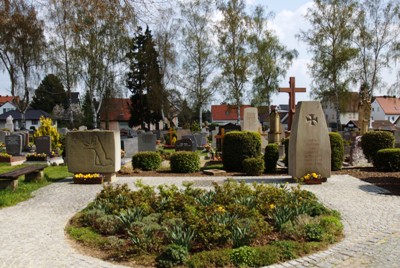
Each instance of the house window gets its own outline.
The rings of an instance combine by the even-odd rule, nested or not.
[[[38,125],[39,121],[40,120],[31,120],[31,125]]]
[[[6,113],[7,111],[7,109],[5,108],[3,108],[3,113]]]
[[[372,112],[374,112],[374,108],[372,108]]]
[[[396,120],[395,119],[394,115],[393,117],[392,115],[392,121]]]
[[[373,116],[371,116],[371,120],[374,120]]]

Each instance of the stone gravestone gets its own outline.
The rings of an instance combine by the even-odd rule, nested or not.
[[[219,131],[219,127],[216,127],[214,131],[213,129],[211,132],[212,140],[211,146],[214,148],[218,147],[217,146],[217,140],[215,136],[217,136]]]
[[[121,166],[120,137],[119,132],[115,131],[70,131],[66,137],[66,155],[68,162],[68,171],[72,173],[99,173],[105,175],[105,180],[110,181],[116,177],[115,173],[120,170]]]
[[[197,143],[197,141],[194,135],[185,135],[181,138],[184,139],[190,139],[192,142],[194,147],[196,147],[196,150],[199,146]]]
[[[261,132],[262,131],[262,127],[259,121],[258,116],[258,109],[253,107],[249,107],[244,109],[244,117],[243,121],[242,130],[246,131],[250,131],[259,133],[261,136],[261,147],[263,152],[266,146],[267,146],[268,142],[264,137]]]
[[[69,131],[69,129],[67,128],[62,128],[57,131],[62,135],[66,135]]]
[[[198,146],[200,147],[204,147],[207,143],[207,139],[208,133],[204,132],[200,132],[202,133],[197,133],[193,134],[194,137]]]
[[[309,173],[314,172],[321,175],[324,178],[329,178],[331,174],[331,152],[329,135],[325,118],[321,105],[319,101],[305,101],[298,103],[292,127],[289,143],[289,174],[294,178],[300,178]]]
[[[21,155],[22,149],[22,136],[20,135],[9,135],[5,137],[6,152],[11,155],[13,156],[17,156]]]
[[[361,142],[362,136],[357,136],[351,147],[350,152],[350,165],[355,166],[369,166],[371,165],[366,158],[364,154],[361,146]]]
[[[6,121],[5,128],[9,130],[11,133],[15,131],[14,130],[13,118],[10,114],[6,119]]]
[[[29,132],[27,131],[19,131],[14,133],[21,135],[22,136],[23,150],[28,147],[29,143]]]
[[[192,141],[192,140],[187,138],[183,138],[183,139],[176,141],[175,146],[175,151],[189,151],[193,152],[197,150],[196,146],[195,145]]]
[[[139,152],[146,151],[156,151],[156,142],[157,138],[156,135],[150,132],[146,132],[148,133],[143,133],[138,135],[138,146]]]
[[[80,131],[84,131],[88,129],[87,126],[79,126],[78,130]]]
[[[9,135],[10,133],[7,131],[0,131],[0,142],[4,144],[5,142],[5,137]]]
[[[136,137],[132,138],[121,139],[121,149],[125,151],[125,158],[130,158],[139,151],[138,144],[138,138]]]
[[[51,146],[51,137],[49,136],[40,136],[35,138],[36,153],[44,153],[48,156],[52,155],[51,154],[52,149]]]

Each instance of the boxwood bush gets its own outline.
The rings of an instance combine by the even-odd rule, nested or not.
[[[392,133],[384,131],[371,131],[373,132],[368,132],[363,135],[361,141],[361,146],[363,150],[363,152],[366,158],[370,161],[374,162],[374,159],[376,154],[379,150],[389,148],[393,148],[394,146],[394,137]]]
[[[132,167],[136,169],[140,169],[145,171],[156,170],[160,168],[162,160],[160,154],[159,154],[155,152],[140,152],[133,155],[132,160]]]
[[[243,166],[244,172],[245,170],[246,175],[253,176],[257,176],[261,175],[264,171],[265,167],[264,162],[264,160],[260,157],[256,158],[248,158],[244,159],[242,164]]]
[[[374,165],[377,169],[387,171],[400,171],[400,148],[391,148],[389,149],[382,149],[378,151],[375,158]]]
[[[200,170],[200,159],[199,155],[195,152],[193,152],[180,151],[172,154],[170,160],[170,164],[171,170],[172,172],[181,173],[192,173]]]
[[[272,173],[276,172],[276,168],[277,162],[279,158],[279,149],[278,144],[273,143],[266,145],[264,157],[265,171],[268,172]]]
[[[249,158],[257,157],[261,156],[261,137],[259,133],[246,131],[233,131],[226,134],[223,140],[222,156],[224,169],[228,171],[243,171],[243,166],[242,164],[244,159]]]
[[[331,151],[331,169],[335,171],[340,170],[341,170],[343,161],[344,159],[344,146],[343,139],[339,133],[334,132],[330,132],[329,134]]]

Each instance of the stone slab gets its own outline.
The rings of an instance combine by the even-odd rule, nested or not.
[[[115,131],[72,131],[67,134],[66,139],[66,154],[68,161],[68,171],[72,173],[114,173],[120,170],[121,166],[120,137],[119,132]]]
[[[300,178],[308,173],[315,172],[319,174],[324,178],[329,178],[331,174],[331,154],[329,134],[323,111],[319,101],[304,101],[298,103],[291,131],[289,143],[289,174],[294,178]]]
[[[222,176],[226,175],[226,171],[225,170],[215,169],[206,169],[208,170],[203,170],[203,173],[207,175],[218,176]]]

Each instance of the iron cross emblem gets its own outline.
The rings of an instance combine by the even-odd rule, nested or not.
[[[307,116],[306,117],[307,122],[308,122],[313,126],[317,125],[318,121],[318,117],[316,116],[314,115],[316,114],[310,114]]]

